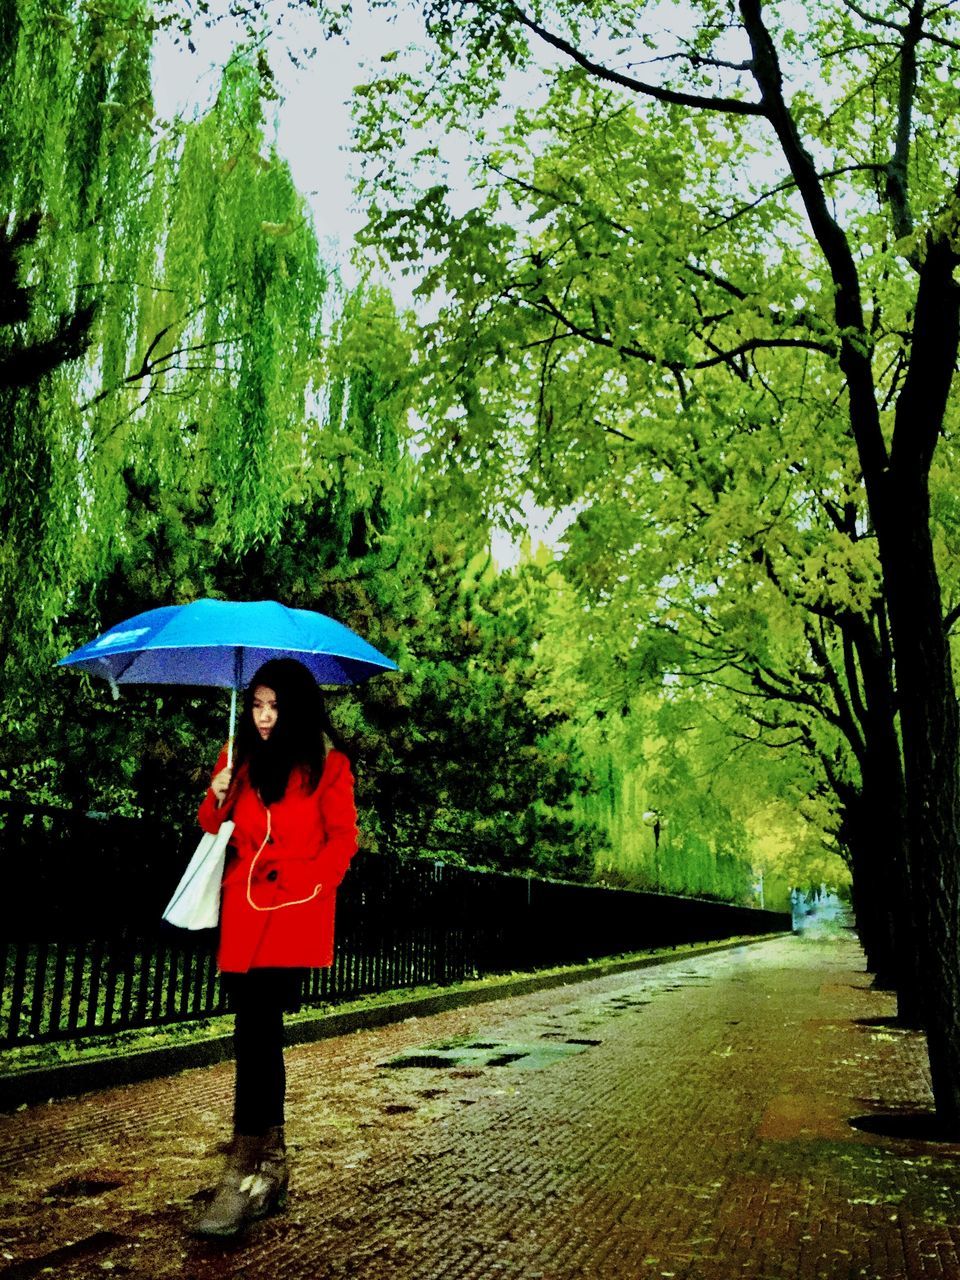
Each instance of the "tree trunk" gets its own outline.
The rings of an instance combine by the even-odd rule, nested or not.
[[[960,289],[952,278],[959,258],[947,238],[927,242],[917,295],[909,372],[900,393],[888,466],[878,475],[865,471],[889,610],[903,746],[910,858],[924,980],[924,1016],[936,1109],[946,1134],[960,1140],[960,722],[930,526],[929,471],[947,405],[960,339]]]
[[[774,42],[762,19],[762,0],[738,0],[753,53],[752,70],[761,92],[765,114],[776,132],[834,284],[834,314],[840,339],[839,366],[846,380],[851,431],[857,447],[879,551],[889,615],[902,734],[911,884],[915,890],[925,992],[925,1019],[937,1112],[947,1132],[960,1139],[960,902],[957,894],[960,823],[958,714],[929,523],[929,471],[946,410],[960,339],[960,291],[953,274],[960,258],[946,232],[930,233],[923,247],[907,374],[897,401],[892,445],[886,449],[873,366],[873,340],[863,312],[861,284],[853,252],[831,209],[813,158],[805,149],[783,91],[783,79]]]
[[[869,625],[860,623],[854,641],[861,674],[865,707],[864,738],[867,750],[862,772],[862,837],[872,855],[867,874],[877,881],[876,892],[882,896],[882,911],[889,944],[875,969],[877,985],[895,989],[898,1000],[898,1019],[904,1026],[923,1027],[922,983],[918,949],[917,906],[910,871],[910,857],[906,791],[900,742],[896,727],[896,692],[888,654]]]
[[[960,814],[960,729],[948,642],[943,630],[940,589],[935,567],[925,484],[901,488],[890,508],[885,535],[878,534],[889,600],[902,730],[911,870],[924,976],[924,1015],[937,1113],[951,1137],[960,1138]]]
[[[874,976],[874,985],[885,990],[896,989],[898,978],[892,921],[890,917],[888,898],[884,890],[884,877],[879,872],[866,802],[861,794],[847,807],[839,836],[850,853],[851,895],[858,937],[865,955],[867,971]]]

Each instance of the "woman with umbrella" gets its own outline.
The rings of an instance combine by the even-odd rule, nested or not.
[[[230,741],[217,763],[198,818],[204,831],[213,836],[228,819],[233,821],[219,902],[219,965],[236,1015],[234,1132],[226,1167],[211,1202],[194,1227],[201,1236],[230,1238],[249,1222],[284,1206],[287,1182],[284,1124],[283,1012],[297,1004],[304,970],[332,964],[335,894],[358,844],[351,767],[330,723],[318,684],[351,685],[398,666],[344,625],[318,612],[290,608],[275,601],[196,600],[182,605],[161,606],[121,621],[59,662],[109,680],[115,696],[124,683],[217,686],[231,689]],[[180,900],[180,886],[163,917],[185,928],[205,928],[216,919],[216,901],[203,901],[201,911],[187,920],[172,910]],[[233,757],[235,711],[238,691],[247,689]],[[244,672],[259,667],[249,683]]]
[[[233,1135],[223,1173],[212,1200],[194,1226],[195,1235],[224,1238],[236,1236],[246,1224],[284,1207],[287,1189],[284,1118],[283,1012],[296,1007],[304,970],[332,964],[335,893],[358,846],[352,771],[328,718],[322,694],[309,670],[293,658],[265,662],[249,683],[239,721],[232,769],[224,748],[198,814],[202,830],[214,834],[228,817],[235,823],[223,876],[218,961],[235,1015],[235,1085]]]

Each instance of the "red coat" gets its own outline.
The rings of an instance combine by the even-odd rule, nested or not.
[[[293,770],[284,796],[267,810],[242,769],[231,815],[235,824],[223,876],[218,963],[222,972],[241,972],[264,967],[325,967],[332,964],[336,891],[358,846],[352,772],[346,755],[330,749],[318,787],[312,792],[307,791],[303,770]],[[199,823],[205,832],[217,832],[225,816],[209,788],[199,810]],[[214,775],[227,766],[225,748],[215,766]]]

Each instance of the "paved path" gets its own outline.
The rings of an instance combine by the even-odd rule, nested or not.
[[[859,951],[848,935],[839,941],[784,939],[289,1049],[289,1123],[296,1164],[290,1208],[228,1251],[188,1239],[182,1233],[197,1187],[213,1180],[232,1081],[228,1064],[0,1117],[0,1280],[52,1275],[62,1280],[109,1275],[194,1280],[221,1277],[387,1280],[727,1280],[960,1278],[960,1148],[877,1138],[850,1128],[848,1118],[880,1107],[929,1104],[922,1041],[914,1035],[856,1023],[893,1013],[890,998],[870,990]],[[398,1057],[417,1065],[385,1066]]]

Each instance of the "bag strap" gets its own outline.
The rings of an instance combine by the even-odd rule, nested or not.
[[[226,844],[233,829],[232,823],[225,820],[216,834],[204,833],[198,846],[174,892],[173,896],[165,909],[164,916],[178,906],[180,901],[198,876],[206,875],[216,859],[222,857]]]

